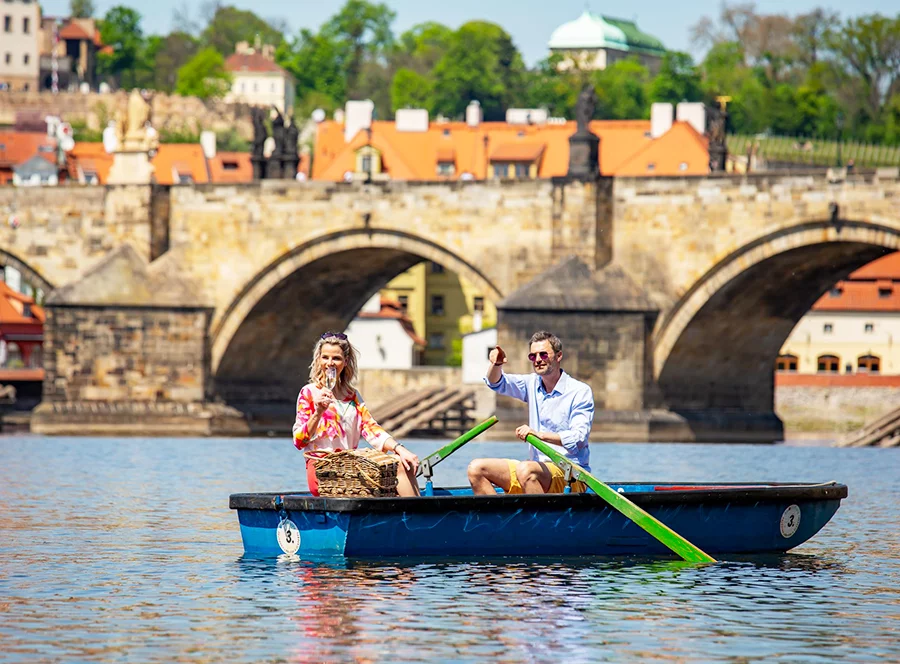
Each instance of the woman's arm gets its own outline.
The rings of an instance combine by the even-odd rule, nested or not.
[[[316,399],[310,386],[305,386],[301,391],[298,397],[296,418],[292,429],[295,447],[301,450],[308,445],[316,433],[323,414],[329,403],[325,392]]]

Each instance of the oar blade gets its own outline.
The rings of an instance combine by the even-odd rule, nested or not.
[[[582,468],[570,461],[543,441],[532,435],[528,435],[527,441],[551,459],[556,464],[562,466],[568,465],[572,467],[574,478],[583,482],[612,507],[628,518],[660,542],[685,560],[691,562],[715,562],[717,561],[631,501],[626,496],[615,491]]]

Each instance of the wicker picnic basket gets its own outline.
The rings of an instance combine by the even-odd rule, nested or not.
[[[373,449],[362,450],[339,450],[324,454],[306,454],[314,463],[320,496],[333,497],[378,497],[397,496],[397,485],[398,457]]]

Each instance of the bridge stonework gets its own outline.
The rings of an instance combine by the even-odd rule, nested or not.
[[[498,301],[569,256],[575,255],[592,270],[619,266],[660,310],[651,333],[622,329],[618,339],[634,339],[634,356],[625,362],[623,344],[615,343],[615,362],[588,360],[606,366],[646,367],[628,379],[628,399],[614,394],[623,379],[606,379],[570,348],[579,371],[591,376],[598,403],[607,406],[595,429],[595,439],[610,438],[774,440],[782,434],[774,409],[772,368],[775,356],[796,321],[834,281],[900,244],[900,180],[861,174],[834,182],[823,174],[600,180],[596,182],[539,181],[507,183],[392,183],[375,185],[273,182],[244,185],[177,186],[166,190],[136,187],[0,189],[0,214],[19,221],[0,228],[0,254],[35,283],[49,289],[77,281],[114,249],[129,242],[147,262],[163,254],[167,271],[176,271],[211,312],[203,358],[210,381],[203,391],[256,417],[276,407],[289,409],[307,370],[310,348],[321,330],[345,326],[368,298],[391,278],[422,259],[434,260],[469,279]],[[63,398],[66,375],[47,373],[45,399]],[[619,312],[599,312],[585,329],[609,330]],[[566,316],[536,313],[529,322],[552,328]],[[172,391],[134,387],[130,391],[152,400]],[[503,335],[523,324],[505,325],[501,309],[501,343],[521,344]],[[46,333],[51,347],[64,341],[49,323]],[[80,395],[106,394],[103,390],[80,389]]]

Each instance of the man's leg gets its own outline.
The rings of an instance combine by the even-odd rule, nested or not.
[[[469,481],[475,495],[491,495],[496,493],[494,486],[502,488],[505,492],[509,492],[511,487],[510,462],[506,459],[475,459],[469,464],[467,472]]]
[[[524,493],[532,493],[536,494],[545,493],[549,491],[551,483],[551,475],[550,471],[545,463],[533,461],[523,461],[518,464],[516,468],[516,473],[519,483],[522,487]]]

